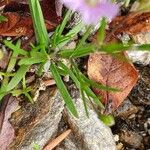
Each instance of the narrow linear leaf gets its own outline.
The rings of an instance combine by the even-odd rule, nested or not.
[[[141,44],[143,45],[135,46],[138,50],[149,51],[150,51],[150,44]]]
[[[80,91],[83,103],[85,111],[87,117],[89,118],[89,114],[86,102],[86,98],[83,90],[81,88]]]
[[[12,43],[11,41],[4,40],[4,44],[9,48],[15,52],[22,55],[27,56],[28,54],[28,52],[13,44]]]
[[[106,18],[103,18],[101,21],[101,25],[98,32],[98,43],[102,44],[104,40],[105,36],[105,32],[107,21],[106,23]]]
[[[81,89],[82,87],[82,90],[86,93],[88,97],[91,97],[93,102],[97,105],[101,107],[103,110],[104,108],[104,107],[100,100],[101,99],[97,97],[94,93],[89,87],[87,84],[87,83],[84,82],[83,84],[81,78],[81,74],[76,65],[73,61],[72,63],[74,72],[76,73],[76,76],[80,82],[81,84],[82,82]]]
[[[100,102],[100,98],[97,97],[91,89],[87,86],[86,86],[82,89],[85,91],[87,95],[91,97],[93,102],[97,105],[103,109],[104,109],[104,107],[102,103]]]
[[[62,80],[59,74],[57,67],[53,62],[50,67],[50,69],[52,73],[53,77],[55,80],[57,86],[63,98],[68,109],[73,115],[73,116],[78,117],[78,114],[74,104],[70,95],[67,90],[67,89]]]
[[[18,70],[13,78],[12,78],[7,86],[7,91],[9,91],[16,87],[18,84],[22,79],[25,75],[29,68],[29,66],[23,65],[18,69]]]
[[[71,69],[70,69],[62,63],[60,61],[59,66],[68,73],[66,74],[70,74],[69,75],[75,83],[77,87],[80,91],[80,92],[82,99],[85,111],[85,112],[87,116],[88,117],[89,117],[88,108],[87,107],[85,94],[83,90],[82,89],[82,83],[80,83],[76,76],[74,74]]]
[[[36,38],[38,43],[43,45],[44,44],[47,48],[48,46],[50,41],[49,40],[48,34],[47,31],[45,24],[44,19],[40,5],[39,1],[37,0],[29,0],[29,5],[31,14],[33,21],[34,27]]]
[[[94,52],[95,48],[95,46],[91,44],[86,44],[88,45],[78,48],[74,53],[74,49],[68,49],[60,51],[59,53],[62,57],[67,58],[72,57],[73,58],[77,58],[89,55],[90,53]]]
[[[132,45],[131,44],[127,45],[125,45],[121,43],[111,43],[109,44],[104,44],[100,47],[100,51],[102,51],[108,53],[116,53],[120,52],[125,51],[132,47]]]

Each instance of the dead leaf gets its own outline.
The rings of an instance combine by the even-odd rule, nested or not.
[[[7,18],[7,21],[0,23],[0,35],[3,36],[27,36],[27,37],[33,34],[33,27],[32,20],[30,16],[22,16],[15,12],[9,12],[7,13],[6,13],[1,14]],[[46,21],[46,26],[48,30],[50,30],[54,28],[54,26],[50,24],[47,22]]]
[[[7,66],[10,58],[10,53],[3,47],[4,48],[0,49],[0,54],[1,52],[2,58],[0,60],[0,68],[5,69],[6,69]]]
[[[40,1],[41,6],[44,18],[45,18],[45,20],[49,21],[49,23],[55,26],[59,24],[61,20],[61,16],[59,15],[61,15],[62,7],[62,3],[59,2],[59,0],[44,0]],[[17,0],[13,0],[13,1],[9,3],[9,4],[5,6],[4,11],[5,12],[17,12],[30,13],[29,5],[27,4],[27,0],[23,0],[21,1]]]
[[[0,7],[4,6],[10,3],[11,0],[0,0]]]
[[[112,92],[104,91],[96,89],[93,89],[96,94],[102,97],[102,101],[107,105],[109,105],[110,109],[113,110],[114,110],[120,105],[130,92],[133,87],[136,83],[138,78],[138,74],[136,70],[133,65],[126,61],[123,61],[116,58],[110,55],[97,53],[93,53],[95,54],[91,54],[88,61],[88,75],[90,79],[96,82],[110,87],[114,87],[122,90],[120,91],[122,92]],[[121,55],[124,57],[125,57],[123,54]]]
[[[112,30],[114,35],[117,36],[119,34],[126,33],[130,35],[134,35],[142,32],[149,32],[150,30],[150,12],[145,12],[141,13],[137,12],[139,13],[132,13],[128,15],[124,16],[119,16],[114,19],[110,24],[110,26],[109,26],[111,30]]]
[[[1,126],[0,131],[0,149],[2,150],[6,150],[11,142],[12,142],[15,135],[14,130],[9,121],[9,117],[10,118],[12,113],[18,109],[18,105],[19,106],[17,101],[16,98],[9,95],[7,95],[7,97],[6,95],[1,103],[0,110],[0,128]]]

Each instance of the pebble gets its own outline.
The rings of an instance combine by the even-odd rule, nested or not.
[[[129,145],[133,147],[133,148],[137,148],[141,146],[140,145],[142,144],[142,136],[139,134],[133,131],[123,130],[125,131],[121,132],[120,137],[120,141]]]

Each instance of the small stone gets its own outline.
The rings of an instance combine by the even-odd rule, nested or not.
[[[119,140],[119,135],[115,134],[117,135],[114,135],[114,139],[117,143]]]
[[[136,115],[134,114],[131,115],[127,118],[132,119],[136,117]]]
[[[133,131],[124,130],[124,131],[120,133],[120,141],[126,144],[128,144],[128,145],[133,147],[134,148],[139,148],[142,143],[142,136],[137,133]]]
[[[116,146],[116,150],[124,150],[123,144],[122,143],[118,143]]]
[[[127,99],[128,100],[125,100],[122,104],[115,112],[115,116],[118,116],[122,118],[122,119],[126,119],[130,116],[132,119],[135,115],[136,112],[137,114],[138,108],[135,106]]]

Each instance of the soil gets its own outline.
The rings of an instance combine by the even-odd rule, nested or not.
[[[139,71],[140,76],[137,84],[131,92],[129,96],[115,113],[116,118],[115,116],[116,124],[112,128],[113,133],[115,136],[116,141],[118,149],[119,150],[125,149],[126,150],[150,150],[150,77],[150,65],[146,66],[139,65],[135,64],[136,67]]]

